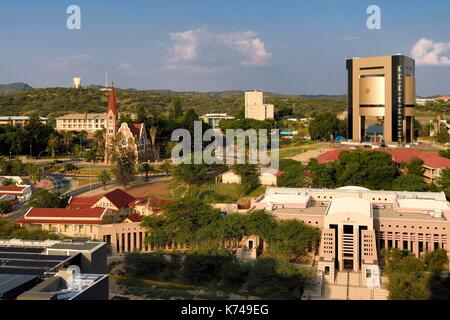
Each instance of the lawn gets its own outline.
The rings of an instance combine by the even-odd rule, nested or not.
[[[84,175],[98,176],[104,170],[106,170],[110,175],[111,173],[110,169],[106,168],[88,168],[84,167],[79,169],[79,174]]]
[[[83,179],[75,178],[74,181],[76,183],[77,187],[80,187],[88,185],[91,183],[91,184],[95,184],[97,183],[97,179],[96,178],[86,179],[87,178]]]

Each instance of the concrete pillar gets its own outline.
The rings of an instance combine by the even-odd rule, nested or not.
[[[124,233],[118,233],[117,235],[119,243],[119,248],[118,253],[122,253],[122,245],[123,247],[122,239],[122,234]]]
[[[339,270],[342,271],[344,270],[343,255],[343,227],[344,226],[340,225],[338,227],[338,260]]]
[[[117,250],[117,237],[116,233],[112,233],[111,236],[111,250],[112,254],[114,254],[118,253]]]
[[[353,269],[355,272],[359,272],[359,226],[354,226],[353,232],[354,240],[353,245],[354,243],[354,252],[353,257],[354,255],[353,264]]]
[[[128,240],[129,234],[127,231],[125,234],[125,250],[123,251],[128,252],[130,252],[129,247],[130,249],[130,245]]]
[[[414,241],[413,242],[413,252],[418,259],[419,256],[419,247],[418,240]]]

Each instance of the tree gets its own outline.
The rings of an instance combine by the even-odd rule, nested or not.
[[[259,171],[256,165],[250,164],[236,164],[232,166],[232,168],[233,172],[241,177],[241,185],[243,185],[244,189],[244,194],[248,194],[253,190],[257,188],[260,184],[259,177]]]
[[[148,181],[149,179],[149,173],[154,171],[154,169],[150,164],[146,163],[141,163],[139,167],[139,172],[145,174],[145,180]]]
[[[349,185],[360,186],[375,190],[390,190],[392,186],[392,183],[398,174],[395,164],[393,163],[391,155],[385,152],[373,151],[342,151],[339,155],[339,160],[336,166],[336,178],[337,186],[344,186]]]
[[[442,170],[438,180],[438,185],[444,189],[446,189],[450,188],[450,168],[447,168]]]
[[[201,229],[220,219],[220,214],[219,210],[213,208],[209,205],[198,199],[192,197],[188,197],[180,200],[173,204],[169,204],[165,209],[163,215],[159,216],[150,216],[144,217],[142,225],[149,229],[148,242],[161,246],[173,242],[180,244],[185,244],[196,245],[203,241],[199,233]]]
[[[0,200],[0,214],[4,214],[9,213],[13,210],[11,202],[7,200]]]
[[[223,165],[211,164],[212,165],[202,164],[185,164],[183,163],[176,166],[173,173],[175,177],[192,185],[205,183],[206,182],[212,182],[218,174],[222,173],[227,168]]]
[[[59,137],[57,134],[53,134],[49,137],[48,144],[48,148],[50,151],[53,158],[55,157],[57,148],[58,148],[59,142]]]
[[[158,148],[156,144],[156,139],[158,131],[157,127],[156,126],[152,126],[149,131],[151,143],[151,146],[154,158],[156,161],[159,157],[158,152]]]
[[[417,175],[411,174],[408,173],[400,176],[394,180],[392,188],[397,191],[416,191],[421,192],[425,190],[425,183],[422,177]]]
[[[275,257],[287,259],[291,261],[295,261],[304,256],[312,247],[312,245],[318,242],[320,237],[319,231],[311,227],[306,225],[302,222],[295,220],[284,220],[277,222],[276,228],[272,232],[268,240],[268,252]]]
[[[112,168],[112,172],[115,177],[118,184],[123,186],[126,189],[129,184],[135,179],[135,170],[134,166],[136,161],[136,156],[135,151],[132,146],[132,141],[127,140],[123,135],[119,134],[113,139],[112,154],[112,159],[114,164]]]
[[[27,175],[28,173],[29,177],[33,182],[34,183],[41,181],[45,176],[45,171],[43,166],[33,164],[29,166],[27,170]]]
[[[182,109],[181,98],[177,96],[173,102],[172,107],[169,111],[169,115],[168,118],[172,120],[176,120],[180,117],[181,117],[183,113]]]
[[[329,141],[332,134],[335,138],[338,135],[342,135],[346,136],[346,132],[341,132],[343,127],[340,125],[340,121],[337,117],[335,112],[322,112],[317,114],[316,114],[314,118],[310,121],[309,126],[309,131],[311,139],[318,140],[324,140]]]
[[[408,174],[416,175],[417,176],[422,177],[423,175],[424,170],[423,165],[423,160],[420,159],[420,158],[414,157],[416,158],[412,158],[408,164],[407,167]]]
[[[67,196],[63,196],[60,192],[53,192],[43,189],[39,189],[33,196],[29,202],[29,207],[44,208],[63,208],[67,205],[68,198]]]
[[[301,163],[297,161],[290,159],[280,159],[280,168],[282,175],[278,178],[277,185],[280,187],[292,187],[296,188],[304,186],[304,169]]]
[[[445,149],[447,150],[443,150],[439,151],[439,155],[448,159],[450,159],[450,149]]]
[[[107,170],[102,170],[99,175],[98,178],[98,182],[102,184],[103,185],[103,189],[105,189],[107,184],[111,181],[111,176]]]
[[[104,154],[105,144],[105,140],[106,130],[107,129],[103,128],[100,130],[95,131],[94,136],[94,138],[96,146],[95,150],[96,150],[98,156],[103,156]]]
[[[450,142],[450,135],[448,132],[448,130],[445,124],[441,124],[440,127],[440,129],[437,135],[436,136],[437,141],[440,143],[446,143]]]
[[[166,176],[169,175],[169,174],[172,169],[172,167],[170,163],[166,161],[165,161],[159,166],[159,170],[161,170]]]

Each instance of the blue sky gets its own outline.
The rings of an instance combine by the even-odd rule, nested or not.
[[[72,77],[79,75],[85,84],[104,84],[105,72],[120,87],[143,89],[161,89],[206,91],[258,89],[274,92],[298,94],[345,94],[346,84],[345,58],[402,53],[416,58],[417,93],[421,95],[450,94],[450,0],[410,1],[318,0],[314,1],[214,0],[134,0],[126,1],[82,0],[60,1],[2,1],[0,8],[0,83],[23,81],[35,87],[58,86],[70,86]],[[69,30],[66,26],[67,15],[66,8],[73,3],[81,8],[81,30]],[[370,30],[366,27],[367,7],[373,4],[381,8],[381,30]]]

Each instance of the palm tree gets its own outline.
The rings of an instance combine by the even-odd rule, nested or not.
[[[59,137],[55,134],[54,134],[50,136],[48,142],[48,148],[51,152],[53,158],[55,157],[55,153],[59,143]]]
[[[157,158],[156,155],[156,141],[157,131],[157,127],[153,126],[152,126],[149,131],[151,140],[151,146],[154,156],[155,160]]]
[[[144,179],[147,181],[148,181],[149,175],[149,173],[153,171],[153,167],[150,164],[146,163],[142,163],[139,168],[139,172],[142,173],[144,173],[146,178]]]
[[[45,174],[44,167],[42,166],[34,165],[30,165],[32,166],[28,169],[28,173],[29,177],[33,182],[34,183],[41,181],[45,176]]]
[[[99,154],[103,154],[105,145],[105,137],[106,129],[104,128],[101,129],[103,130],[98,130],[94,133],[94,137],[96,144],[96,149]]]
[[[105,189],[107,184],[112,180],[111,176],[107,170],[102,170],[98,177],[98,182],[102,184],[103,185],[103,189]]]

